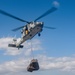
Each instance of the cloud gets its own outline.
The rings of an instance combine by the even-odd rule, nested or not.
[[[24,50],[25,48],[24,52],[25,50],[24,54],[27,56],[31,54],[33,50],[34,51],[42,50],[41,44],[40,40],[34,39],[36,40],[32,40],[31,42],[25,42],[25,43],[24,46],[25,44]]]
[[[22,60],[12,61],[6,62],[0,65],[0,74],[2,74],[3,72],[4,75],[10,73],[16,73],[14,72],[18,73],[16,72],[21,72],[25,71],[26,73],[25,69],[26,71],[26,67],[28,64],[28,60],[26,59],[27,60],[22,59],[24,60],[20,59]]]
[[[11,55],[16,55],[20,54],[21,51],[17,50],[19,49],[13,48],[8,47],[9,42],[10,43],[13,43],[12,39],[13,41],[13,37],[6,37],[4,38],[0,38],[0,50],[5,50],[5,54],[4,52],[5,56],[6,54]],[[19,37],[18,40],[20,39]]]
[[[30,62],[32,58],[33,57],[25,57],[26,56],[30,55],[31,53],[31,44],[32,42],[32,47],[33,51],[43,50],[42,49],[40,40],[36,39],[35,39],[30,42],[31,41],[27,41],[23,44],[24,46],[25,47],[21,50],[18,50],[14,48],[9,48],[8,45],[10,43],[12,43],[13,37],[7,37],[5,38],[0,38],[0,50],[5,50],[5,53],[3,54],[10,55],[24,55],[24,57],[21,57],[16,59],[17,60],[13,60],[9,61],[8,60],[4,62],[1,64],[0,65],[0,74],[3,75],[14,75],[12,74],[17,75],[25,75],[25,71],[26,72],[28,71],[26,69]],[[34,57],[37,58],[40,66],[40,70],[55,70],[62,71],[65,72],[63,71],[68,72],[75,72],[75,57],[51,57],[44,55],[40,54],[42,55],[39,54]],[[19,40],[20,40],[20,38],[16,38]]]
[[[7,37],[5,38],[0,38],[0,50],[5,50],[4,56],[5,55],[19,55],[24,53],[26,55],[30,55],[31,53],[31,42],[30,41],[26,41],[23,45],[24,45],[24,48],[19,50],[16,48],[14,48],[10,47],[12,48],[8,47],[9,42],[10,43],[13,43],[12,39],[13,41],[13,37]],[[41,50],[42,49],[40,45],[41,45],[41,44],[40,40],[34,39],[36,40],[32,40],[32,47],[33,45],[32,50],[34,51]],[[20,39],[21,38],[17,38],[18,43]]]
[[[59,57],[57,58],[53,57],[41,56],[38,58],[41,60],[40,58],[44,58],[42,60],[42,62],[40,62],[40,65],[42,69],[47,69],[54,70],[58,70],[56,69],[63,71],[75,71],[75,58],[73,57]]]
[[[75,72],[75,57],[57,57],[59,58],[54,57],[50,57],[43,55],[39,55],[35,58],[37,58],[40,66],[40,70],[53,70],[64,71],[62,72],[66,71],[69,72],[67,71],[71,72]],[[26,74],[24,73],[28,71],[26,69],[29,64],[31,60],[31,58],[21,58],[19,59],[10,61],[0,64],[0,74],[5,73],[4,75],[10,73],[14,73],[12,74],[18,73],[16,74],[22,73]]]

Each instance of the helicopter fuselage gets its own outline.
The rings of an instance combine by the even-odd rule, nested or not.
[[[2,14],[10,17],[16,19],[20,21],[28,23],[27,24],[27,25],[16,28],[11,31],[16,31],[22,28],[23,28],[21,32],[22,34],[21,40],[15,44],[8,44],[9,47],[24,48],[23,47],[21,44],[25,42],[27,40],[32,39],[37,33],[40,37],[40,33],[43,29],[43,27],[45,28],[52,29],[56,29],[52,27],[43,26],[43,23],[44,22],[38,22],[36,21],[44,17],[53,12],[57,10],[57,8],[56,7],[52,7],[52,8],[48,10],[40,16],[38,17],[34,20],[32,21],[34,22],[24,20],[15,16],[8,13],[2,10],[0,10],[1,15]]]
[[[10,47],[14,47],[20,49],[18,48],[23,48],[23,44],[22,46],[21,44],[28,40],[31,40],[37,33],[39,36],[40,33],[43,29],[43,22],[31,22],[31,23],[24,26],[21,33],[22,35],[21,40],[20,41],[13,44],[9,44],[8,46]]]
[[[28,28],[28,34],[25,34],[25,29],[23,33],[22,32],[22,37],[19,43],[16,44],[16,46],[19,46],[20,45],[27,40],[31,39],[30,40],[35,36],[35,35],[40,33],[43,29],[43,23],[41,22],[36,22],[32,24],[28,24],[27,26]],[[24,32],[25,35],[23,35]]]

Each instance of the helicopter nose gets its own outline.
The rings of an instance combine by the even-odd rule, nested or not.
[[[43,28],[44,22],[39,23],[41,24],[41,28],[42,26]]]
[[[37,25],[43,25],[45,23],[43,22],[36,22]]]

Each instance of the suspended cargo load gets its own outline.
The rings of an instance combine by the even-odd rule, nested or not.
[[[27,66],[27,71],[31,72],[39,70],[39,66],[38,61],[37,59],[32,59],[28,67]]]

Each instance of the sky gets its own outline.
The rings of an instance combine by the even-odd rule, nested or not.
[[[11,14],[27,21],[32,21],[34,20],[45,12],[49,9],[54,6],[58,8],[56,11],[44,17],[37,21],[42,22],[44,22],[44,25],[47,26],[55,27],[56,28],[55,30],[51,30],[49,29],[43,28],[43,30],[40,37],[39,38],[37,34],[31,41],[29,40],[24,43],[23,42],[24,48],[19,50],[15,48],[10,48],[9,49],[8,44],[13,42],[13,38],[15,38],[19,41],[21,37],[21,30],[20,30],[16,32],[12,32],[11,30],[17,27],[22,26],[27,24],[23,22],[22,22],[4,15],[0,14],[0,74],[3,75],[26,75],[42,75],[40,74],[47,75],[75,75],[75,33],[75,20],[74,22],[75,16],[75,0],[0,0],[0,9],[5,11]],[[40,66],[40,70],[35,72],[30,73],[26,71],[26,69],[30,62],[33,57],[38,60]],[[31,51],[31,44],[32,42],[32,46],[33,54]]]

